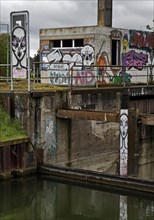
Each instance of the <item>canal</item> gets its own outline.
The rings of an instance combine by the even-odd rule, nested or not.
[[[0,182],[0,220],[154,220],[154,200],[152,196],[143,195],[128,193],[122,193],[108,189],[91,188],[88,186],[75,185],[42,178],[34,177],[30,177],[26,178],[8,180],[4,182]]]

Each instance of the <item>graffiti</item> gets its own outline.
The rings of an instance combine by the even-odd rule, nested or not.
[[[89,45],[85,45],[82,49],[81,51],[81,55],[83,60],[83,65],[87,66],[88,65],[89,66],[93,64],[94,64],[95,59],[94,58],[94,50],[93,46]]]
[[[51,155],[54,159],[56,154],[57,149],[56,138],[56,133],[53,119],[51,118],[47,118],[45,122],[45,150],[46,154],[51,154]]]
[[[26,58],[26,49],[27,45],[26,40],[26,32],[24,28],[20,26],[15,26],[13,30],[12,31],[12,42],[13,62],[13,78],[25,78],[27,77]]]
[[[104,50],[101,54],[97,54],[96,59],[96,63],[98,67],[98,81],[102,83],[113,83],[114,76],[120,71],[120,68],[114,69],[112,67],[109,63],[109,60],[108,55]]]
[[[56,70],[54,71],[50,71],[50,81],[51,83],[57,85],[55,84],[60,85],[60,84],[63,85],[69,85],[70,81],[70,77],[69,79],[70,73],[67,71],[63,71],[65,70],[61,71]]]
[[[151,50],[149,53],[150,60],[151,64],[149,66],[150,71],[149,82],[153,82],[153,71],[154,57],[154,50]]]
[[[128,68],[129,69],[131,69],[133,67],[139,70],[142,70],[144,65],[146,65],[148,62],[148,55],[146,54],[141,53],[143,52],[138,53],[133,50],[131,51],[130,51],[125,54],[124,61],[123,61]]]
[[[127,176],[127,169],[128,153],[128,110],[121,109],[120,114],[120,175],[123,176]]]
[[[73,69],[73,75],[75,79],[73,79],[73,84],[79,84],[77,85],[86,84],[93,84],[94,82],[94,78],[93,73],[87,71],[79,72],[76,73],[75,71],[79,71],[83,69],[86,64],[86,66],[91,66],[94,62],[94,48],[90,45],[85,45],[82,49],[80,48],[70,50],[66,49],[56,49],[52,50],[49,54],[42,54],[42,60],[46,62],[49,62],[51,64],[43,64],[42,69],[49,71],[50,71],[50,73],[46,74],[44,74],[43,70],[41,76],[44,75],[48,75],[49,78],[50,76],[50,83],[59,85],[69,85],[70,83],[70,70]],[[41,80],[41,82],[46,82],[49,80]]]
[[[154,33],[152,32],[138,31],[134,30],[130,30],[129,32],[130,36],[130,39],[129,44],[130,48],[143,49],[141,50],[149,51],[153,49],[154,49]]]
[[[84,70],[77,70],[73,71],[72,79],[71,81],[70,75],[70,71],[62,70],[63,69],[59,70],[55,70],[41,71],[41,78],[42,76],[41,82],[44,83],[51,83],[55,85],[71,85],[69,84],[75,85],[79,85],[77,86],[84,85],[93,85],[96,83],[97,79],[97,73],[96,71]]]
[[[127,83],[125,84],[131,83],[131,78],[132,78],[131,74],[125,72],[123,75],[122,70],[119,74],[115,75],[114,80],[113,78],[113,83],[116,85],[121,85],[123,81],[124,82]]]
[[[89,66],[93,64],[94,62],[94,48],[90,45],[85,45],[83,48],[77,51],[73,50],[69,51],[64,49],[60,50],[61,49],[56,49],[50,52],[47,56],[48,62],[52,63],[51,64],[49,68],[52,69],[54,68],[53,63],[63,63],[67,64],[67,69],[71,69],[73,66],[77,66],[75,67],[80,70],[82,69],[84,65]]]
[[[128,46],[128,35],[126,34],[124,34],[122,42],[123,52],[124,53],[126,53]]]
[[[107,54],[105,51],[103,52],[102,53],[97,55],[96,62],[96,63],[98,67],[98,80],[100,81],[104,81],[104,77],[106,73],[107,75],[107,70],[108,58]]]
[[[85,70],[87,71],[79,71],[75,72],[73,81],[73,85],[94,85],[96,82],[96,76],[94,72],[89,71]]]

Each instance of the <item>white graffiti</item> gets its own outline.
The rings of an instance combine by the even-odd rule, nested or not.
[[[83,65],[87,66],[88,64],[88,66],[92,65],[95,61],[94,56],[94,48],[90,45],[85,45],[82,49],[81,51],[81,55],[83,60]]]
[[[49,54],[43,54],[42,52],[42,61],[50,64],[43,64],[41,73],[41,77],[46,76],[46,78],[50,78],[50,83],[57,85],[69,85],[70,83],[71,73],[74,78],[72,83],[79,84],[94,84],[96,80],[94,80],[95,76],[95,73],[87,72],[86,70],[82,71],[84,66],[84,65],[89,66],[93,64],[94,62],[94,48],[90,45],[86,45],[81,49],[74,49],[70,50],[64,49],[56,49],[52,50]],[[41,82],[48,83],[48,79],[42,79]],[[47,74],[44,73],[43,69],[47,71],[49,73]],[[81,71],[80,73],[78,72]]]
[[[120,175],[123,176],[127,176],[127,170],[128,154],[128,110],[126,109],[121,109],[120,114]]]
[[[26,45],[27,47],[26,40],[26,32],[24,28],[20,26],[15,26],[15,27],[12,32],[12,52],[13,70],[13,78],[25,78],[27,77],[26,60]]]
[[[81,50],[81,51],[70,50],[70,51],[62,49],[56,49],[52,51],[46,56],[49,63],[51,63],[49,68],[52,69],[53,67],[53,65],[51,64],[58,63],[64,63],[68,65],[67,69],[71,69],[73,66],[77,66],[77,69],[80,70],[82,69],[84,65],[92,65],[94,62],[95,61],[94,56],[94,50],[93,46],[89,45],[85,45]]]

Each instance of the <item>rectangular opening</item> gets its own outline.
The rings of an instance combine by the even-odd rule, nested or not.
[[[74,40],[75,44],[74,46],[77,47],[82,47],[83,45],[83,39],[76,39]]]
[[[60,40],[54,40],[53,43],[53,47],[60,47]]]
[[[112,58],[112,65],[120,65],[120,40],[117,40],[113,39],[112,42],[112,56],[111,54]]]
[[[72,47],[72,38],[71,40],[69,39],[65,40],[63,40],[63,47]]]

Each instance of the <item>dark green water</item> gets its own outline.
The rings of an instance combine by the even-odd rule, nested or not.
[[[4,182],[0,182],[0,220],[154,220],[154,199],[142,196],[136,196],[120,195],[114,192],[103,191],[86,188],[83,187],[59,183],[48,180],[33,178],[25,178],[27,179],[13,180]]]

